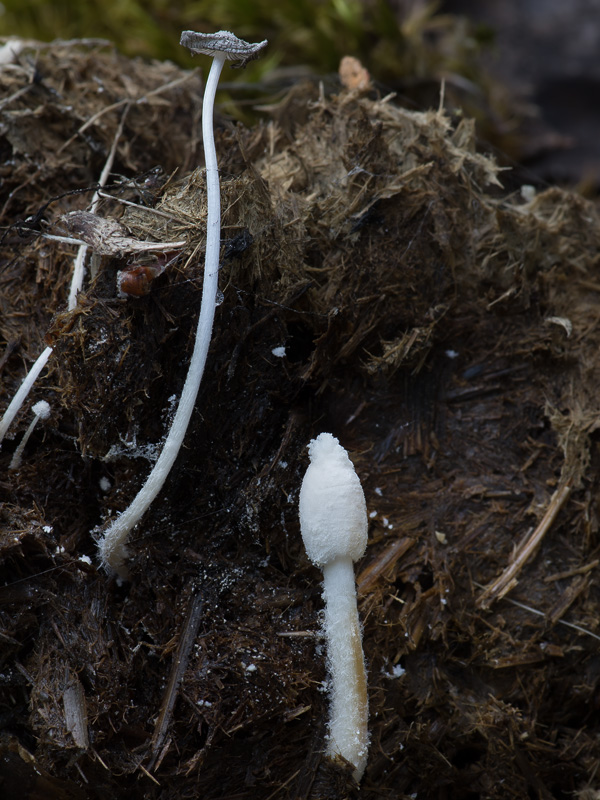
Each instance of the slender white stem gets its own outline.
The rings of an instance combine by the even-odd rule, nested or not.
[[[34,416],[21,441],[14,452],[9,466],[9,470],[15,470],[20,467],[24,450],[40,418],[47,419],[50,414],[50,406],[47,402],[42,400],[35,404],[32,408]]]
[[[22,456],[26,445],[39,419],[39,415],[35,415],[23,436],[21,441],[15,450],[9,465],[9,470],[14,470],[19,469],[22,460]]]
[[[118,142],[122,133],[125,119],[130,105],[127,105],[121,118],[119,126],[113,139],[112,145],[100,176],[98,183],[99,188],[94,193],[90,206],[90,210],[93,214],[97,209],[100,198],[100,188],[105,186],[113,166]],[[81,244],[76,257],[70,287],[68,301],[68,310],[74,309],[77,305],[77,295],[82,289],[85,272],[85,265],[88,249],[87,244]]]
[[[52,347],[46,347],[31,368],[6,410],[0,422],[0,444],[15,416],[23,404],[31,388],[42,370],[45,366],[53,350]]]
[[[366,766],[368,753],[368,702],[366,672],[362,647],[362,638],[357,607],[354,571],[352,559],[340,557],[329,563],[323,569],[323,592],[325,603],[325,621],[324,625],[328,646],[328,662],[331,685],[331,700],[329,726],[329,738],[327,752],[330,757],[339,755],[355,766],[354,777],[359,783]]]
[[[205,365],[212,332],[218,286],[220,239],[220,187],[213,131],[213,111],[217,84],[225,59],[224,55],[216,54],[206,84],[203,104],[202,123],[207,185],[207,232],[202,300],[193,353],[178,407],[161,453],[148,478],[128,508],[111,523],[98,547],[102,563],[121,577],[127,577],[125,562],[127,555],[125,544],[131,530],[137,523],[160,491],[179,452],[194,408]]]

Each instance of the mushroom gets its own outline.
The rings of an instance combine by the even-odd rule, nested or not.
[[[353,777],[359,782],[366,766],[368,750],[368,701],[365,664],[362,648],[362,637],[358,614],[353,562],[363,556],[366,547],[368,522],[364,494],[358,477],[346,451],[331,433],[322,433],[308,445],[310,462],[300,490],[299,513],[302,538],[310,561],[323,570],[323,594],[325,602],[324,625],[330,681],[330,713],[328,731],[327,755],[334,760],[340,757],[354,766]]]
[[[161,453],[147,479],[127,509],[108,526],[99,544],[100,558],[107,569],[116,573],[121,578],[126,578],[128,573],[125,563],[127,556],[126,542],[130,533],[160,491],[179,452],[192,414],[202,378],[210,343],[217,299],[220,243],[220,187],[213,131],[213,113],[216,88],[222,68],[226,60],[239,61],[242,66],[255,57],[268,41],[251,44],[226,31],[210,34],[183,31],[180,43],[196,53],[210,54],[214,58],[206,84],[203,101],[202,124],[207,186],[207,231],[202,299],[193,353],[179,403]]]
[[[15,470],[19,468],[21,464],[22,456],[25,447],[39,419],[47,419],[50,415],[50,406],[47,401],[41,400],[32,406],[34,417],[24,434],[21,441],[15,450],[9,465],[9,470]]]
[[[16,415],[25,401],[38,376],[44,368],[49,358],[53,351],[53,347],[46,347],[40,355],[28,373],[6,410],[0,422],[0,446],[8,429]]]

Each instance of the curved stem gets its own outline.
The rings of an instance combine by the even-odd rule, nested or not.
[[[205,365],[211,337],[215,311],[218,283],[220,240],[220,187],[213,131],[213,110],[217,84],[225,59],[224,55],[216,54],[206,84],[203,104],[202,123],[207,185],[207,231],[202,300],[193,353],[178,407],[161,453],[146,481],[128,508],[110,524],[99,546],[99,553],[103,563],[122,577],[128,576],[125,561],[127,554],[125,545],[130,531],[140,519],[160,491],[179,452],[194,408]]]
[[[126,105],[112,143],[111,149],[109,153],[98,182],[98,187],[94,193],[90,206],[90,212],[95,213],[99,204],[100,198],[100,189],[106,185],[115,160],[117,146],[123,130],[125,119],[129,110],[130,104],[129,101]],[[84,244],[79,247],[75,262],[69,291],[68,302],[68,310],[73,310],[77,305],[78,300],[77,298],[82,289],[85,272],[85,266],[88,250],[88,246]]]

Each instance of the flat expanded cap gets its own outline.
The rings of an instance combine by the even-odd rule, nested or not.
[[[224,30],[211,34],[195,32],[190,30],[181,32],[180,45],[188,48],[193,54],[216,55],[221,55],[229,60],[241,62],[241,67],[249,61],[257,58],[260,51],[268,44],[267,40],[257,43],[249,43],[239,38],[232,33]]]

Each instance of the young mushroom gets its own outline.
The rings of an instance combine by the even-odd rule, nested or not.
[[[327,751],[328,756],[333,759],[340,757],[354,766],[353,777],[359,782],[366,766],[368,750],[368,702],[365,663],[362,648],[362,637],[358,614],[353,562],[363,556],[367,542],[367,515],[364,494],[358,477],[346,451],[330,433],[322,433],[308,446],[310,462],[301,487],[299,502],[299,514],[302,537],[309,559],[323,571],[323,594],[325,602],[324,625],[330,681],[330,712]]]
[[[34,417],[24,434],[21,441],[15,450],[9,465],[9,470],[15,470],[20,467],[23,453],[29,439],[39,419],[47,419],[50,415],[50,406],[47,401],[41,400],[32,406]]]
[[[214,58],[205,88],[202,112],[202,125],[207,187],[207,230],[202,300],[193,352],[179,403],[162,451],[145,483],[127,509],[108,526],[99,545],[100,558],[105,567],[124,579],[128,573],[125,563],[127,556],[126,542],[130,532],[151,504],[161,489],[179,452],[192,414],[202,378],[210,343],[217,299],[220,243],[220,186],[213,130],[213,110],[218,79],[226,60],[238,61],[242,67],[250,60],[255,58],[268,41],[251,44],[226,31],[210,34],[183,31],[180,43],[194,52],[210,55]]]
[[[46,347],[29,371],[9,405],[5,411],[0,423],[0,446],[9,427],[25,401],[38,376],[44,368],[49,358],[53,351],[53,347]]]

